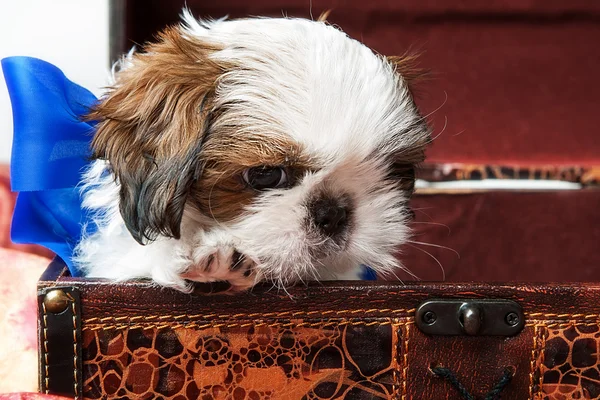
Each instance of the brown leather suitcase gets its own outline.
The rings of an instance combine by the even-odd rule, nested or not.
[[[588,284],[467,284],[364,282],[313,283],[288,289],[290,294],[261,286],[244,295],[185,294],[140,281],[118,284],[69,277],[61,261],[56,259],[38,283],[41,391],[78,398],[165,399],[457,399],[600,399],[600,286]]]

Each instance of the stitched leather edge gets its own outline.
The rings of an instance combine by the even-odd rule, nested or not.
[[[600,314],[594,314],[572,313],[573,314],[565,313],[561,314],[555,313],[525,313],[525,317],[532,319],[538,319],[542,321],[544,320],[567,319],[581,319],[579,318],[588,319],[600,319]]]
[[[281,327],[324,327],[342,325],[360,326],[358,325],[370,326],[393,325],[393,320],[380,321],[342,320],[337,321],[303,322],[284,322],[280,321],[276,322],[219,322],[213,321],[202,324],[196,323],[185,323],[169,322],[161,324],[150,323],[126,324],[88,324],[82,327],[82,331],[109,330],[146,329],[162,329],[169,328],[173,329],[182,328],[195,328],[200,329],[211,328],[244,328],[253,326],[260,327],[272,327],[276,326]]]
[[[544,363],[545,356],[546,342],[549,333],[548,326],[544,326],[541,335],[541,342],[540,348],[538,368],[539,370],[537,383],[538,387],[538,393],[541,395],[543,391],[542,382],[543,384],[543,376],[541,373],[541,367]]]
[[[541,373],[541,366],[543,361],[546,337],[547,337],[548,327],[546,324],[536,324],[534,326],[533,343],[530,362],[529,385],[529,398],[532,400],[539,399],[542,392],[542,383],[543,377]]]
[[[400,363],[399,357],[399,353],[401,349],[400,345],[402,341],[402,334],[400,333],[402,328],[402,324],[398,323],[392,325],[392,345],[394,356],[392,359],[392,364],[393,369],[392,374],[392,396],[394,399],[398,398],[398,371]]]
[[[537,368],[538,353],[539,349],[538,350],[539,334],[540,326],[535,324],[534,328],[534,332],[532,340],[532,346],[530,362],[529,381],[529,388],[528,386],[529,398],[532,400],[534,399],[535,391],[534,383],[535,379],[535,372]]]
[[[110,322],[115,324],[120,323],[144,322],[158,320],[178,320],[183,319],[187,320],[202,319],[228,319],[251,318],[277,318],[286,317],[290,318],[303,316],[310,317],[334,315],[339,316],[359,314],[369,314],[373,313],[382,314],[406,314],[407,316],[415,312],[414,308],[410,309],[357,309],[335,310],[313,311],[289,311],[273,313],[248,313],[226,314],[191,314],[163,315],[144,315],[116,317],[104,317],[102,318],[94,317],[83,320],[83,324],[94,324]]]
[[[397,399],[406,398],[406,379],[407,375],[406,362],[406,357],[408,349],[407,343],[408,339],[408,325],[413,324],[415,319],[408,317],[410,318],[398,319],[394,319],[392,326],[392,346],[394,354],[392,361],[393,372],[392,373],[392,398]]]
[[[412,321],[407,321],[407,323],[403,326],[404,330],[403,335],[404,338],[403,343],[403,352],[402,359],[403,363],[402,372],[402,394],[401,399],[406,400],[408,395],[408,389],[407,385],[409,364],[408,360],[409,348],[409,341],[410,325],[415,321],[411,320]]]
[[[79,314],[80,308],[80,293],[78,288],[71,286],[53,286],[44,288],[39,288],[37,296],[39,317],[38,347],[39,351],[39,372],[40,376],[39,383],[40,392],[47,394],[56,394],[66,396],[71,396],[77,399],[81,398],[81,377],[82,363],[80,354],[81,348],[81,318]],[[55,290],[61,290],[69,298],[67,308],[61,311],[54,313],[47,309],[45,302],[46,295]],[[72,376],[64,369],[64,364],[68,365],[70,359],[72,366]]]
[[[535,327],[541,325],[547,328],[555,328],[562,329],[567,328],[573,325],[586,326],[600,326],[600,321],[590,323],[589,321],[578,321],[574,320],[572,321],[564,322],[560,322],[544,323],[543,321],[533,322],[525,324],[525,327]]]
[[[73,316],[72,315],[73,325],[73,329],[72,333],[73,337],[73,365],[74,371],[73,375],[74,381],[73,383],[74,387],[74,392],[75,398],[79,398],[78,385],[78,373],[79,375],[78,366],[78,354],[77,325],[77,315],[75,301],[72,301],[71,305]]]
[[[41,392],[48,394],[49,381],[48,366],[48,349],[47,326],[47,313],[46,308],[43,301],[41,305],[42,309],[42,327],[41,331],[43,338],[42,346],[40,348],[41,371],[43,374],[40,381],[41,385]]]

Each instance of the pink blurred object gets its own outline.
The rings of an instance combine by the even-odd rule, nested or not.
[[[8,166],[0,166],[0,298],[2,302],[0,309],[0,392],[29,392],[36,391],[38,386],[37,355],[37,317],[36,282],[50,260],[52,253],[38,246],[32,245],[16,245],[11,243],[9,234],[11,217],[14,205],[15,195],[10,192]],[[57,398],[52,396],[25,394],[0,395],[0,399],[18,399]]]
[[[51,395],[42,394],[36,393],[11,393],[7,394],[0,394],[0,400],[63,400],[68,398],[62,397]]]
[[[0,297],[4,305],[0,309],[0,392],[31,391],[37,390],[38,384],[37,357],[37,316],[36,283],[39,277],[48,264],[50,260],[47,258],[10,249],[0,249]]]

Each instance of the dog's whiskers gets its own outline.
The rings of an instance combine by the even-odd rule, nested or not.
[[[451,229],[448,225],[441,223],[432,222],[418,221],[414,221],[410,223],[413,224],[417,224],[432,225],[441,226],[447,229],[449,236],[451,233]]]
[[[425,253],[431,257],[439,266],[442,273],[442,281],[445,281],[446,277],[445,270],[441,262],[433,255],[429,252],[423,249],[416,246],[414,246],[409,243],[407,243],[407,246],[414,248]]]
[[[293,299],[293,297],[289,292],[286,287],[287,285],[282,279],[281,277],[277,279],[277,283],[276,286],[278,290],[283,290],[284,293],[291,299]]]
[[[394,269],[391,269],[387,271],[382,273],[383,276],[391,274],[396,280],[397,281],[403,284],[404,284],[404,282],[394,271]],[[416,275],[412,274],[409,270],[404,268],[399,268],[405,271],[417,279]]]
[[[460,254],[455,250],[451,248],[446,246],[438,245],[430,243],[408,240],[407,243],[411,243],[416,244],[427,246],[440,248],[443,249],[448,250],[456,254],[457,258],[461,259],[460,258]]]
[[[429,142],[431,143],[433,142],[443,134],[447,127],[447,123],[448,121],[447,116],[444,116],[444,124],[442,129],[437,135],[432,138],[431,138]]]
[[[298,280],[305,286],[308,284],[303,280],[301,273],[296,269],[293,269],[294,273],[298,276]]]
[[[445,97],[441,105],[429,113],[423,116],[418,120],[423,121],[425,120],[438,111],[447,103],[448,99],[448,94],[445,90],[444,93]]]
[[[433,220],[433,218],[423,210],[427,210],[432,208],[433,207],[429,207],[425,208],[411,208],[412,211],[417,212],[417,211],[421,213],[431,220]]]
[[[409,275],[415,279],[415,280],[419,281],[423,280],[420,277],[413,272],[407,267],[403,265],[401,265],[400,268],[401,270]]]
[[[315,281],[320,281],[320,280],[317,274],[316,269],[314,266],[315,265],[311,265],[309,269],[309,271]],[[318,260],[315,260],[321,267],[326,268],[325,264],[320,260],[316,259]]]

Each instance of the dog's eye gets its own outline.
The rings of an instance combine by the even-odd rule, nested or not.
[[[287,186],[288,182],[288,178],[285,171],[282,167],[264,166],[259,167],[255,167],[247,169],[243,172],[242,176],[245,182],[251,187],[256,190],[272,189]]]

